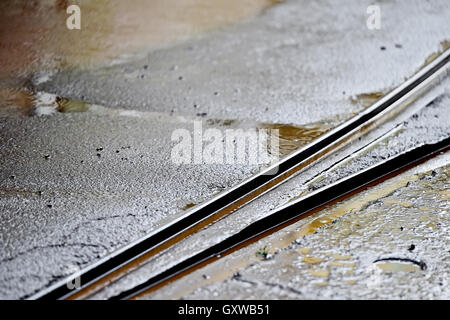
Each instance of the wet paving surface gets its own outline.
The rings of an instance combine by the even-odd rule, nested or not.
[[[118,248],[170,221],[194,206],[248,178],[260,169],[260,165],[175,165],[170,157],[173,144],[171,134],[182,127],[192,131],[193,121],[203,121],[204,128],[264,128],[280,130],[281,155],[285,155],[324,133],[361,110],[413,74],[436,53],[447,46],[450,7],[446,1],[436,1],[431,4],[421,1],[405,4],[387,1],[383,28],[376,32],[366,29],[365,14],[370,1],[347,1],[337,8],[326,0],[306,3],[295,1],[245,1],[245,10],[236,10],[235,2],[219,1],[212,7],[204,1],[183,1],[164,23],[157,23],[163,30],[148,25],[135,29],[149,17],[130,9],[125,17],[115,17],[124,10],[121,0],[96,4],[86,16],[86,32],[78,36],[65,30],[65,1],[48,1],[37,4],[31,2],[2,10],[0,94],[0,240],[0,298],[26,297],[72,273],[74,266],[85,267]],[[432,140],[448,135],[448,85],[443,83],[401,117],[388,126],[368,135],[370,141],[386,133],[398,124],[398,140],[389,139],[376,150],[361,152],[361,159],[331,170],[326,170],[366,144],[359,141],[326,160],[240,212],[233,221],[226,219],[151,261],[150,267],[99,294],[98,298],[107,297],[137,283],[151,274],[214,241],[229,234],[303,193],[347,175],[349,167],[360,168],[396,154],[424,141],[408,134],[416,131]],[[330,261],[318,254],[305,256],[306,260],[320,265],[311,277],[328,278],[331,272],[321,265]],[[377,263],[378,269],[403,268],[401,260]],[[153,1],[152,15],[164,11],[169,2]],[[94,19],[102,8],[107,8],[98,21]],[[55,43],[73,43],[69,46],[51,46]],[[44,12],[55,18],[42,20]],[[205,15],[214,15],[216,19],[200,19]],[[323,181],[312,180],[322,173]],[[111,29],[112,20],[120,24]],[[418,27],[411,33],[411,25]]]
[[[201,299],[416,299],[448,299],[450,295],[448,284],[450,270],[448,262],[450,241],[447,236],[450,226],[449,179],[449,157],[447,153],[382,184],[328,208],[264,239],[246,248],[236,252],[173,283],[160,290],[142,297],[154,299],[168,298]]]
[[[313,166],[304,170],[297,176],[269,193],[219,221],[151,259],[148,264],[105,289],[93,298],[105,298],[116,295],[125,290],[131,288],[184,259],[230,236],[258,219],[270,214],[272,210],[289,202],[323,185],[323,181],[327,179],[329,183],[380,162],[399,153],[421,144],[439,141],[449,136],[447,113],[449,103],[448,98],[450,83],[448,76],[443,82],[409,107],[405,111],[369,133],[363,138],[345,147],[331,156],[320,161]],[[336,210],[331,217],[315,218],[303,231],[305,235],[312,233],[318,228],[344,215],[353,208],[348,208],[340,210]],[[235,263],[239,266],[246,265],[248,260],[256,259],[253,252],[262,248],[244,250]],[[425,135],[414,127],[426,128],[427,122],[432,122],[436,129],[436,135]],[[376,194],[375,198],[361,197],[362,201],[358,202],[361,210],[368,201],[374,201],[383,194]],[[234,269],[228,267],[221,270],[214,269],[216,274],[227,275]],[[416,123],[409,129],[403,129],[403,136],[398,133],[401,127],[411,123]],[[175,288],[180,292],[186,292],[184,286],[184,279]],[[403,144],[406,135],[411,144]],[[373,154],[384,155],[383,157],[372,157]],[[216,265],[222,266],[227,262],[220,262]],[[436,114],[442,115],[440,119],[435,117]],[[353,161],[359,161],[358,165],[354,165]],[[165,289],[160,293],[164,296]],[[393,190],[388,189],[387,194]]]
[[[172,164],[169,145],[175,145],[170,139],[172,131],[179,128],[179,123],[165,121],[165,131],[160,130],[158,119],[137,118],[99,111],[79,114],[56,114],[50,117],[35,117],[23,123],[19,120],[8,120],[9,131],[1,130],[5,142],[0,150],[1,158],[0,190],[2,219],[0,226],[2,237],[1,279],[15,288],[19,279],[33,279],[39,277],[39,281],[49,281],[67,265],[84,265],[139,237],[176,217],[183,212],[183,208],[193,201],[200,202],[257,172],[258,165],[206,165],[199,168],[195,165],[184,165],[185,174],[180,177],[180,165]],[[13,288],[2,285],[2,294],[6,295]],[[16,265],[27,265],[31,268],[17,269]]]
[[[85,100],[105,106],[165,112],[169,109],[175,113],[192,116],[205,113],[208,118],[255,120],[261,122],[292,124],[305,124],[338,118],[345,119],[363,109],[357,97],[361,95],[371,96],[375,93],[389,91],[417,71],[431,54],[442,49],[441,42],[448,40],[448,33],[443,26],[448,24],[448,18],[441,13],[450,11],[445,1],[429,4],[419,1],[406,5],[387,1],[383,28],[376,33],[366,28],[365,13],[370,2],[349,2],[338,6],[326,2],[302,3],[298,1],[286,1],[266,11],[260,16],[222,30],[215,31],[196,39],[165,49],[156,50],[135,61],[98,69],[65,71],[54,74],[46,81],[37,85],[37,89],[62,95],[77,100]],[[411,25],[420,26],[411,34]]]
[[[267,8],[277,3],[277,0],[217,0],[213,2],[206,0],[131,0],[127,2],[116,0],[78,1],[81,11],[81,29],[76,31],[66,29],[66,20],[69,16],[65,11],[72,3],[66,0],[43,0],[37,1],[20,0],[16,1],[3,1],[0,5],[0,37],[2,41],[0,52],[2,69],[0,75],[10,74],[24,76],[40,71],[78,67],[87,68],[108,64],[111,60],[116,61],[188,39],[196,35],[254,17]]]

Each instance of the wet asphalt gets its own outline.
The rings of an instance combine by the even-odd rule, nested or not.
[[[169,157],[173,144],[170,138],[174,130],[181,128],[192,129],[193,120],[212,120],[210,127],[226,130],[225,120],[303,125],[320,122],[337,124],[366,107],[354,100],[358,95],[389,91],[419,69],[430,55],[442,49],[441,43],[449,38],[448,29],[450,8],[446,1],[402,3],[388,1],[383,3],[382,30],[369,31],[365,24],[367,1],[342,1],[337,8],[326,0],[313,2],[287,1],[267,10],[260,16],[222,29],[202,34],[184,42],[105,67],[64,70],[44,70],[33,77],[31,87],[36,92],[45,92],[88,103],[91,107],[83,112],[28,116],[4,115],[0,118],[0,215],[0,231],[2,246],[0,252],[0,298],[26,298],[72,273],[74,268],[87,266],[133,240],[176,218],[192,204],[197,204],[242,181],[258,171],[258,165],[174,165]],[[147,267],[99,294],[96,298],[105,298],[137,283],[151,274],[214,241],[224,237],[301,193],[333,181],[350,173],[419,144],[447,137],[450,131],[448,124],[449,83],[445,80],[400,117],[310,169],[229,219],[225,219],[151,261]],[[400,131],[375,148],[345,165],[326,171],[333,165],[395,127]],[[324,179],[315,183],[306,183],[322,173]]]

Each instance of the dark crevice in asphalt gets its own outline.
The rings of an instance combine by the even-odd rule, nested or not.
[[[299,291],[291,287],[276,283],[273,283],[265,281],[259,281],[257,282],[244,279],[240,273],[235,273],[231,279],[235,281],[250,284],[254,286],[262,285],[270,287],[275,288],[292,293],[296,294],[297,295],[301,295],[303,294]]]
[[[29,298],[41,291],[47,288],[61,280],[67,277],[65,276],[53,276],[51,280],[49,281],[44,285],[38,289],[34,290],[34,291],[24,295],[18,298],[20,300],[28,299]]]
[[[299,291],[291,287],[279,284],[267,282],[263,281],[265,282],[261,282],[262,284],[266,286],[273,287],[286,291],[288,291],[295,294],[300,295],[302,295],[303,294]]]
[[[91,219],[90,222],[99,221],[106,221],[112,219],[128,217],[133,217],[134,219],[137,215],[138,214],[129,213],[125,215],[116,215],[103,217],[99,217]],[[85,224],[84,222],[83,224]]]
[[[94,247],[102,248],[106,250],[108,248],[104,245],[98,244],[77,243],[71,243],[73,244],[68,243],[65,243],[61,244],[51,244],[44,246],[36,246],[29,249],[25,251],[20,252],[13,257],[11,257],[0,260],[0,263],[9,262],[14,260],[18,258],[19,256],[27,254],[32,252],[36,250],[52,248],[74,247]]]

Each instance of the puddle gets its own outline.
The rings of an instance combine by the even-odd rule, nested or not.
[[[249,128],[254,128],[272,130],[278,130],[279,152],[277,156],[281,157],[286,156],[309,143],[318,137],[335,127],[338,123],[337,119],[333,119],[325,121],[322,123],[313,123],[304,125],[282,124],[256,123],[250,120],[246,121],[226,119],[225,120],[219,119],[209,119],[205,121],[207,125],[214,126],[230,127],[231,126],[244,129]],[[271,154],[271,149],[269,144],[269,154]]]
[[[329,272],[328,270],[324,270],[320,269],[318,270],[310,269],[309,272],[312,276],[317,277],[327,277],[329,276]]]
[[[61,97],[51,94],[44,92],[38,92],[33,96],[32,103],[32,112],[30,112],[30,115],[40,116],[49,115],[53,114],[57,112],[62,113],[74,113],[85,112],[89,111],[91,104],[84,102]]]
[[[339,254],[334,254],[333,256],[335,260],[350,260],[351,258],[351,256],[343,256]]]
[[[58,112],[65,113],[84,112],[88,111],[88,104],[84,102],[80,101],[77,101],[64,98],[57,97],[56,100],[57,106],[58,104],[57,110]]]
[[[412,272],[419,271],[421,270],[420,266],[411,263],[397,262],[381,262],[383,263],[379,263],[375,264],[377,268],[378,268],[384,271],[391,272]]]
[[[318,137],[332,129],[334,126],[331,124],[319,123],[309,124],[310,125],[300,126],[284,124],[260,124],[259,127],[266,129],[272,129],[278,130],[279,146],[279,156],[282,157],[288,155],[293,152],[309,143]]]
[[[353,97],[351,97],[350,101],[354,104],[358,104],[366,108],[370,106],[378,100],[385,95],[385,92],[378,91],[376,92],[359,94]]]
[[[298,249],[299,253],[304,254],[309,254],[307,253],[311,252],[312,248],[302,248]]]
[[[195,207],[197,205],[194,203],[189,203],[185,205],[182,209],[182,210],[186,210],[185,211],[190,209],[191,208]]]
[[[302,259],[303,262],[311,264],[317,264],[323,261],[324,260],[323,258],[308,256],[304,257]]]
[[[445,51],[449,49],[450,49],[450,41],[446,40],[445,40],[441,42],[441,50],[438,51],[433,53],[425,59],[425,63],[422,66],[422,68],[426,66],[436,59],[440,55]]]
[[[331,262],[327,264],[329,265],[327,266],[332,267],[342,267],[353,268],[355,267],[355,263],[346,263],[334,261]]]

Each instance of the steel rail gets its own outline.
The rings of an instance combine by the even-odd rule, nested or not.
[[[433,144],[425,144],[396,156],[383,162],[347,177],[339,180],[328,186],[319,189],[297,200],[282,206],[269,215],[254,222],[235,234],[216,244],[188,258],[151,278],[145,282],[116,296],[110,298],[111,300],[135,298],[148,292],[153,288],[173,278],[182,273],[201,265],[210,263],[234,251],[245,244],[247,245],[262,235],[266,236],[286,226],[300,217],[319,208],[323,208],[337,199],[342,200],[347,195],[361,191],[366,187],[386,180],[386,177],[391,177],[405,171],[409,168],[442,152],[450,150],[450,137]]]
[[[326,133],[304,147],[294,152],[252,177],[190,210],[175,220],[103,258],[82,270],[77,274],[60,281],[30,297],[30,299],[63,299],[75,296],[87,288],[92,287],[96,290],[95,284],[105,279],[110,282],[123,275],[123,271],[137,267],[143,260],[177,242],[190,232],[197,230],[203,226],[213,222],[222,216],[234,211],[284,182],[303,168],[342,145],[349,142],[386,116],[407,105],[408,101],[420,94],[448,69],[450,58],[450,50],[447,50],[433,61],[397,88],[384,96],[364,111]],[[66,285],[80,274],[84,285],[80,288],[71,289]]]

